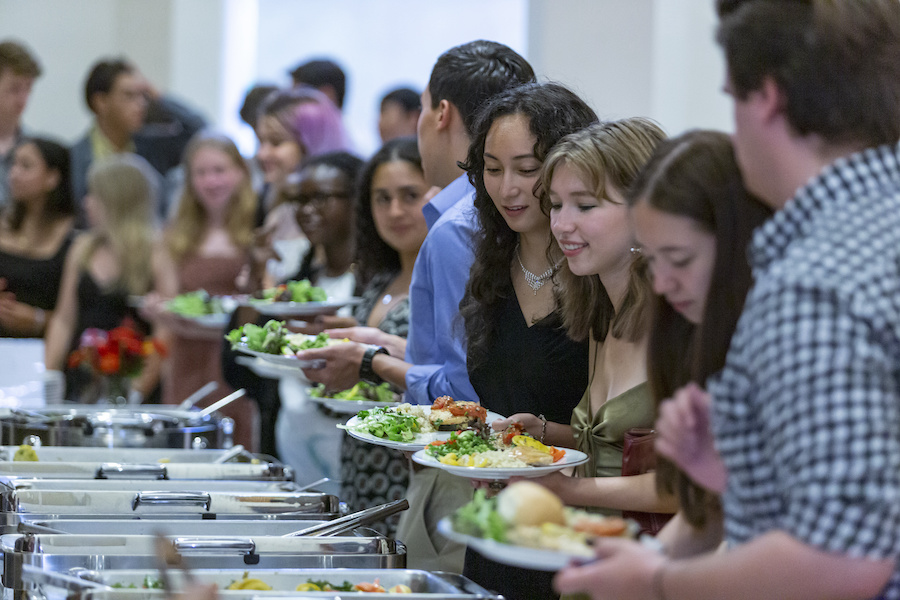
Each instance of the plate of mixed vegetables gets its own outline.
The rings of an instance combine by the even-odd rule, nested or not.
[[[300,316],[309,316],[332,313],[341,307],[359,303],[361,298],[349,298],[341,300],[335,300],[329,299],[324,289],[312,285],[308,280],[289,281],[272,288],[268,288],[260,292],[258,297],[250,298],[247,302],[263,315],[291,317]]]
[[[588,460],[588,455],[577,450],[553,447],[542,443],[522,430],[521,424],[515,423],[505,431],[485,433],[473,430],[452,433],[449,439],[441,439],[430,442],[424,449],[416,452],[411,459],[420,464],[445,470],[455,475],[476,479],[504,480],[513,477],[539,477],[565,468],[582,464]]]
[[[432,442],[440,440],[449,440],[454,431],[438,431],[429,418],[431,406],[413,405],[404,403],[394,407],[378,407],[361,411],[344,425],[337,425],[353,437],[370,443],[404,451],[415,451],[423,449]],[[487,411],[486,424],[503,417],[499,414]]]
[[[331,394],[326,394],[324,386],[319,384],[311,388],[309,394],[311,400],[339,414],[356,414],[360,411],[380,407],[394,407],[400,404],[400,394],[396,393],[387,382],[377,385],[373,385],[366,382],[360,381],[350,389]]]
[[[330,338],[324,333],[314,336],[294,333],[287,329],[283,321],[270,320],[262,326],[250,323],[234,329],[225,336],[235,350],[279,365],[294,366],[301,368],[315,368],[321,365],[321,361],[301,361],[296,356],[297,351],[315,348],[322,348],[328,345],[343,341]]]
[[[190,320],[202,326],[213,328],[221,328],[228,324],[231,312],[238,306],[238,300],[229,296],[216,296],[208,294],[204,289],[181,294],[166,302],[165,306],[166,310],[184,319]]]

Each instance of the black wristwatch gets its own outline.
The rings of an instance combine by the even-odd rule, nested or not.
[[[359,376],[361,380],[373,385],[378,385],[384,381],[380,376],[375,373],[372,367],[372,361],[377,354],[388,354],[388,351],[383,347],[372,345],[366,349],[361,362],[359,372]]]

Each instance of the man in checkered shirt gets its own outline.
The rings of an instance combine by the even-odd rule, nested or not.
[[[598,564],[565,570],[556,580],[561,591],[589,590],[594,598],[655,598],[661,600],[737,598],[900,598],[900,224],[900,3],[896,0],[717,0],[721,21],[718,37],[728,64],[727,92],[734,98],[735,150],[748,188],[777,212],[755,234],[749,253],[755,282],[747,300],[722,374],[707,383],[712,399],[713,432],[727,475],[723,504],[728,552],[674,560],[621,540],[600,545]]]

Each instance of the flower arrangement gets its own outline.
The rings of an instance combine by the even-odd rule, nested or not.
[[[146,339],[139,333],[130,319],[126,319],[123,324],[109,331],[93,328],[86,329],[80,339],[79,347],[71,353],[68,359],[68,367],[72,369],[79,368],[90,373],[95,383],[92,401],[96,402],[104,396],[110,396],[116,401],[127,399],[130,380],[141,373],[146,358],[154,354],[165,355],[165,348],[159,340]]]

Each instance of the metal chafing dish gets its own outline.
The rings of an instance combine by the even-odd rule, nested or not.
[[[149,519],[104,519],[100,520],[84,519],[35,519],[25,518],[18,524],[18,533],[54,533],[76,535],[153,535],[158,533],[169,536],[187,536],[206,535],[222,537],[251,535],[262,536],[284,536],[306,528],[332,522],[328,520],[318,520],[312,514],[308,519],[298,520],[251,520],[237,519],[219,520]],[[364,527],[360,527],[339,535],[361,537],[376,537],[380,535],[374,530]]]
[[[81,518],[103,519],[114,518],[241,519],[307,519],[311,517],[327,521],[340,515],[341,509],[337,496],[314,492],[255,492],[146,490],[142,491],[112,490],[73,490],[7,489],[0,497],[0,531],[7,533],[14,530],[22,519]]]
[[[235,463],[217,464],[193,463],[163,463],[141,464],[104,462],[0,462],[0,476],[10,476],[67,479],[102,479],[201,480],[294,480],[293,469],[278,463]]]
[[[403,569],[406,563],[406,550],[402,543],[383,537],[295,537],[239,536],[234,537],[195,536],[169,538],[176,552],[195,569],[231,569],[238,571],[265,569]],[[30,565],[45,571],[68,574],[74,569],[105,571],[112,569],[153,569],[156,565],[156,538],[151,536],[107,535],[55,535],[12,534],[0,536],[0,550],[3,556],[2,584],[6,589],[24,590],[23,565]]]
[[[89,479],[81,480],[20,477],[0,477],[0,497],[7,493],[23,490],[67,491],[71,490],[90,491],[99,491],[106,490],[140,492],[151,488],[161,491],[187,491],[248,492],[264,493],[275,492],[301,492],[300,486],[292,481],[242,480],[166,480],[149,482],[145,480],[107,480]]]
[[[413,590],[411,594],[367,593],[360,598],[399,598],[424,600],[447,599],[503,599],[500,595],[493,594],[470,580],[458,574],[401,569],[384,570],[368,569],[283,569],[279,570],[257,569],[250,572],[250,577],[259,578],[274,589],[268,592],[253,590],[225,590],[228,585],[243,578],[245,570],[206,569],[191,571],[194,580],[204,583],[216,583],[223,598],[252,598],[256,597],[305,599],[348,598],[348,592],[295,592],[297,586],[310,580],[327,581],[336,585],[346,582],[353,584],[377,581],[386,589],[402,584]],[[83,584],[63,578],[55,580],[53,574],[28,572],[25,579],[41,586],[48,585],[83,593],[82,598],[149,598],[164,598],[163,590],[142,590],[145,579],[151,581],[158,578],[158,571],[142,569],[138,570],[90,571],[78,571],[73,574],[88,581]],[[173,589],[183,589],[184,577],[180,572],[172,571],[169,576]],[[105,590],[88,588],[89,582],[121,586],[126,589]],[[116,594],[125,590],[125,596]],[[137,589],[128,589],[132,584]]]
[[[85,462],[100,463],[109,462],[112,455],[118,463],[146,464],[157,463],[198,463],[202,464],[231,463],[248,463],[253,461],[272,462],[273,458],[263,455],[255,456],[246,451],[233,453],[231,449],[191,449],[127,448],[118,448],[112,453],[109,448],[66,446],[34,446],[33,449],[37,456],[39,462]],[[19,446],[0,446],[0,461],[12,461]]]
[[[0,417],[0,444],[7,445],[23,444],[30,437],[39,437],[43,445],[60,446],[83,446],[113,448],[123,447],[138,448],[221,448],[230,446],[233,423],[214,414],[203,414],[199,411],[168,409],[161,407],[110,408],[87,405],[59,405],[31,410],[11,409]]]

